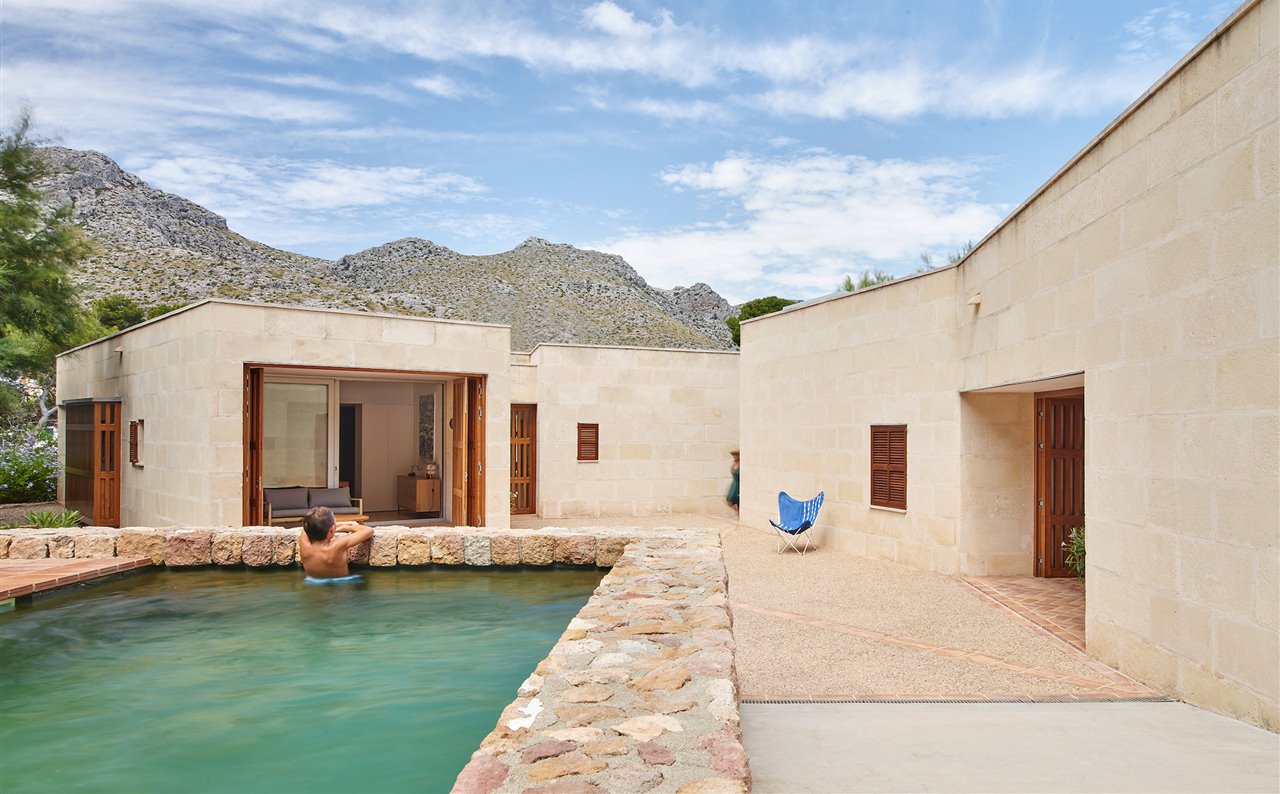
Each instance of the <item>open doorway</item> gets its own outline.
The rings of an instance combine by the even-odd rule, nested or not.
[[[338,486],[347,485],[354,497],[362,497],[361,484],[362,465],[361,452],[362,442],[361,423],[363,404],[340,404],[339,415],[339,436],[338,455],[339,467]]]
[[[264,489],[304,487],[310,489],[347,488],[352,499],[360,499],[369,521],[418,522],[483,525],[484,471],[484,377],[456,374],[270,365],[245,365],[244,522],[248,525],[261,525],[265,516]],[[459,506],[442,497],[459,487],[464,497]],[[461,442],[461,457],[447,454]],[[462,390],[462,401],[457,400],[455,385]]]

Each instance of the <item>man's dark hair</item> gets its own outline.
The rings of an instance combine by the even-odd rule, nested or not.
[[[304,519],[304,529],[310,541],[324,541],[329,531],[335,524],[335,516],[329,507],[315,507],[308,512]]]

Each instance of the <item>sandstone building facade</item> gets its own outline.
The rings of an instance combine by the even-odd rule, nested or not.
[[[798,305],[742,324],[743,521],[760,525],[774,512],[779,489],[802,499],[826,491],[817,531],[824,543],[950,575],[1061,574],[1064,532],[1088,521],[1087,642],[1091,654],[1166,693],[1279,728],[1280,558],[1280,233],[1277,1],[1248,2],[956,265],[855,293]],[[881,506],[894,474],[872,448],[873,428],[888,428],[902,439],[905,507]]]
[[[1280,726],[1280,360],[1280,0],[1249,0],[955,266],[794,307],[742,324],[742,353],[541,345],[529,353],[510,353],[510,330],[500,326],[207,301],[63,355],[58,366],[60,399],[119,398],[120,431],[141,420],[141,460],[118,467],[122,524],[236,525],[260,519],[253,502],[264,475],[342,482],[343,407],[360,408],[374,437],[386,439],[353,464],[369,488],[430,455],[442,468],[442,520],[505,528],[514,509],[552,517],[662,514],[719,510],[730,448],[742,446],[742,522],[766,528],[780,490],[801,498],[827,494],[815,532],[820,543],[951,575],[1063,575],[1062,541],[1073,527],[1088,526],[1087,642],[1091,654],[1161,691],[1275,729]],[[254,446],[273,448],[278,472],[255,469]],[[270,414],[290,432],[255,436]],[[401,451],[374,461],[383,446]]]

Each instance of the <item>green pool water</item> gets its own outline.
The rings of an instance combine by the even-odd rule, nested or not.
[[[588,598],[602,575],[597,570],[429,570],[370,571],[365,586],[303,586],[301,571],[218,570],[144,573],[43,599],[0,616],[0,792],[445,792],[518,688]]]

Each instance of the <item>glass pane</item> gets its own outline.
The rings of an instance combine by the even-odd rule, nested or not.
[[[265,383],[263,403],[263,487],[298,486],[327,486],[328,430],[328,386],[322,384]]]

